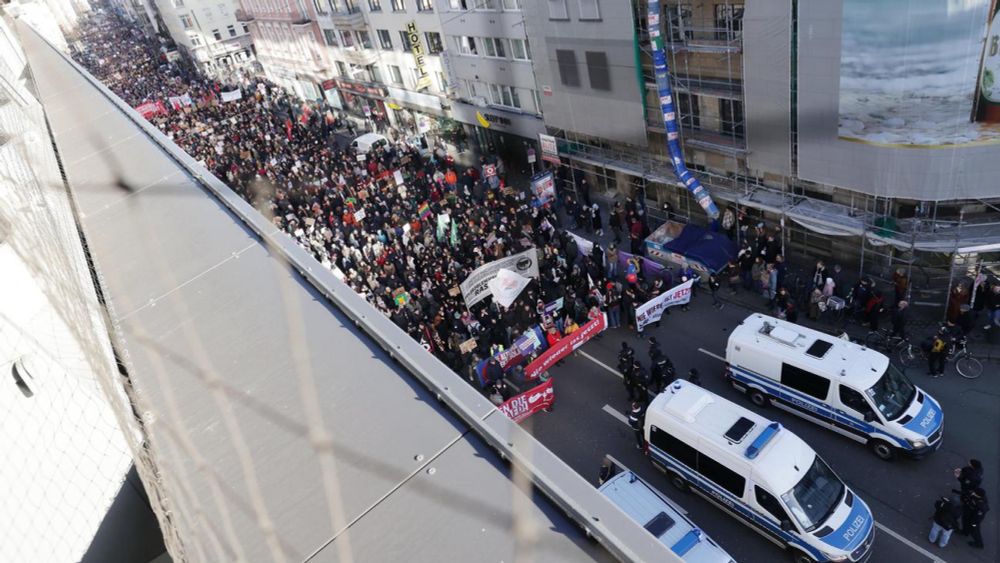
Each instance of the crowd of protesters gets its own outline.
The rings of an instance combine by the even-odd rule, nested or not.
[[[294,101],[279,88],[258,78],[236,86],[207,80],[166,59],[160,45],[111,17],[95,17],[83,27],[84,50],[76,58],[132,107],[158,101],[168,110],[150,120],[229,186],[253,204],[355,290],[456,371],[471,376],[471,366],[510,345],[524,330],[537,324],[557,339],[585,323],[599,311],[607,311],[610,327],[635,326],[634,308],[669,287],[669,279],[644,280],[642,267],[627,278],[618,266],[617,247],[595,245],[589,254],[563,229],[560,214],[548,205],[535,206],[525,191],[505,186],[503,161],[488,154],[480,157],[480,167],[460,167],[440,149],[430,152],[399,142],[375,148],[362,159],[352,147],[339,147],[336,132],[346,122],[336,112]],[[487,300],[468,309],[457,287],[478,266],[533,247],[537,249],[540,275],[509,308]],[[626,229],[633,241],[649,233],[642,209],[630,198],[616,210],[611,224],[616,233]],[[583,201],[564,200],[570,221],[589,230],[601,230],[600,211],[584,191]],[[223,102],[220,94],[240,86],[242,99]],[[562,298],[563,309],[546,315],[545,304]],[[186,95],[192,103],[170,106],[169,99]],[[475,345],[464,351],[461,344],[475,338]],[[442,214],[448,219],[440,229]],[[488,167],[495,175],[482,174]]]

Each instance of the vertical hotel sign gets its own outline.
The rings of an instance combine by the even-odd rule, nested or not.
[[[426,53],[415,20],[406,23],[406,33],[411,46],[411,51],[414,56],[418,78],[416,84],[416,90],[420,90],[431,87],[431,78],[426,69]]]

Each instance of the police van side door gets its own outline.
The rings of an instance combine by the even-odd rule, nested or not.
[[[754,483],[754,499],[756,512],[761,523],[759,527],[775,540],[783,544],[793,543],[790,539],[794,534],[795,528],[788,514],[778,499],[767,491]]]
[[[880,425],[880,418],[869,403],[861,393],[843,384],[839,384],[838,400],[834,407],[834,412],[838,431],[848,435],[853,438],[863,441],[867,439],[871,432]]]
[[[779,398],[783,404],[796,412],[821,424],[828,426],[833,426],[833,414],[828,403],[831,385],[831,381],[827,378],[787,363],[782,363],[781,374],[781,394]]]

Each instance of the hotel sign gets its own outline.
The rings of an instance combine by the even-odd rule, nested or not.
[[[431,87],[431,77],[426,70],[426,53],[415,20],[412,20],[406,24],[406,32],[408,40],[411,46],[411,51],[415,59],[417,75],[416,91]]]

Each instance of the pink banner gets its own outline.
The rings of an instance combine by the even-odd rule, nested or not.
[[[540,410],[550,407],[554,402],[554,396],[553,379],[550,379],[531,389],[512,398],[498,406],[498,409],[514,422],[518,423]]]
[[[140,105],[135,108],[142,116],[148,120],[152,116],[163,113],[168,113],[164,105],[160,100],[155,102],[148,102]]]
[[[524,375],[528,379],[534,379],[557,362],[564,358],[583,344],[607,328],[606,314],[602,314],[583,325],[576,331],[561,339],[527,366]]]

